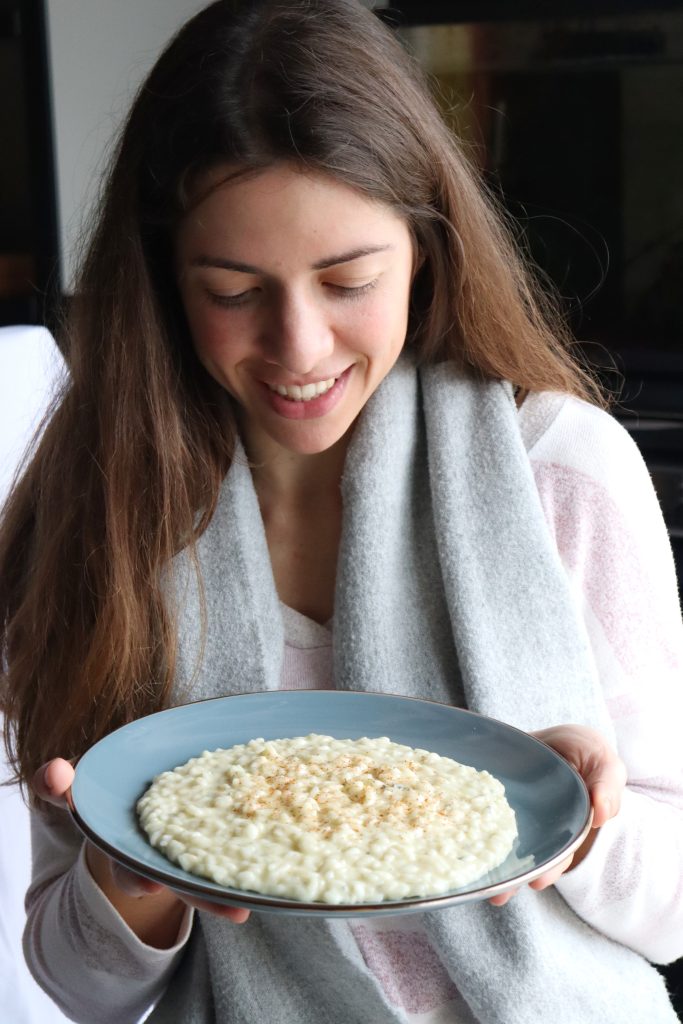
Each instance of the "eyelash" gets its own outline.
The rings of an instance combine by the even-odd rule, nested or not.
[[[232,308],[241,306],[247,304],[252,293],[251,289],[250,291],[234,296],[226,296],[207,291],[207,297],[211,303],[220,307],[225,307]]]
[[[337,285],[329,285],[338,295],[342,300],[352,301],[360,298],[365,294],[375,288],[378,283],[378,277],[362,286],[353,287],[348,287]]]
[[[212,303],[224,308],[235,308],[246,305],[249,303],[254,290],[251,289],[243,293],[233,296],[220,295],[212,292],[207,292],[207,296]],[[348,287],[330,284],[326,286],[331,289],[344,301],[351,301],[358,300],[365,294],[372,290],[377,284],[379,279],[377,278],[364,285],[356,287]]]

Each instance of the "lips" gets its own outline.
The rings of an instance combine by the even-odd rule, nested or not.
[[[262,382],[263,393],[267,398],[270,408],[278,415],[291,420],[306,420],[325,416],[335,408],[342,397],[353,367],[349,367],[338,376],[332,377],[312,383],[293,385],[284,385]]]

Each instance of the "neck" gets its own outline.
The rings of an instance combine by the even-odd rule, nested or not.
[[[244,445],[252,466],[252,476],[262,516],[277,593],[284,603],[321,623],[327,622],[333,614],[336,569],[342,519],[341,480],[350,432],[329,449],[319,453],[305,454],[285,450],[266,437],[254,437],[253,432],[243,430]]]
[[[266,435],[256,434],[252,431],[243,431],[243,442],[252,467],[252,474],[257,492],[261,498],[265,496],[282,501],[312,500],[319,496],[332,492],[338,493],[351,431],[342,437],[330,448],[318,453],[304,454],[284,449]]]

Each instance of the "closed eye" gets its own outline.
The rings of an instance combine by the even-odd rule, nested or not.
[[[260,292],[260,288],[254,288],[232,295],[228,295],[207,291],[207,296],[210,302],[222,308],[236,308],[248,304]],[[345,301],[352,301],[361,297],[376,287],[379,277],[359,286],[343,285],[332,283],[326,283],[325,287],[336,294],[339,298]]]
[[[344,300],[352,300],[360,298],[361,296],[375,288],[379,279],[377,278],[361,286],[346,286],[329,283],[326,286]]]
[[[206,292],[209,301],[218,306],[225,308],[232,308],[242,306],[249,302],[258,289],[249,289],[243,292],[233,295],[224,295],[208,291]]]

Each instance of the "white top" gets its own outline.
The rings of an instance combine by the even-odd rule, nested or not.
[[[674,566],[664,522],[644,463],[632,439],[611,417],[579,400],[551,394],[529,396],[520,413],[520,421],[546,517],[586,625],[629,782],[620,815],[602,829],[588,857],[556,885],[572,909],[593,927],[656,962],[665,963],[683,956],[683,781],[679,736],[683,713],[683,632]],[[65,813],[54,811],[51,823],[34,816],[34,879],[26,947],[34,973],[75,1019],[92,1024],[127,1024],[160,995],[188,936],[191,914],[186,915],[176,948],[164,952],[144,946],[121,920],[90,877],[80,854],[81,841]],[[429,944],[408,916],[380,922],[348,921],[364,958],[391,1002],[400,1009],[406,1021],[440,1024],[472,1021]],[[285,609],[287,644],[282,686],[331,686],[329,631]]]
[[[24,925],[23,895],[30,882],[30,852],[28,812],[16,788],[2,787],[0,791],[0,965],[0,1016],[12,1024],[55,1024],[66,1019],[37,986],[26,968],[21,950],[21,936]],[[24,453],[48,406],[63,368],[63,360],[49,332],[41,327],[13,326],[0,328],[0,507],[4,502],[15,475],[22,464]],[[0,782],[10,776],[2,753],[0,757]]]

